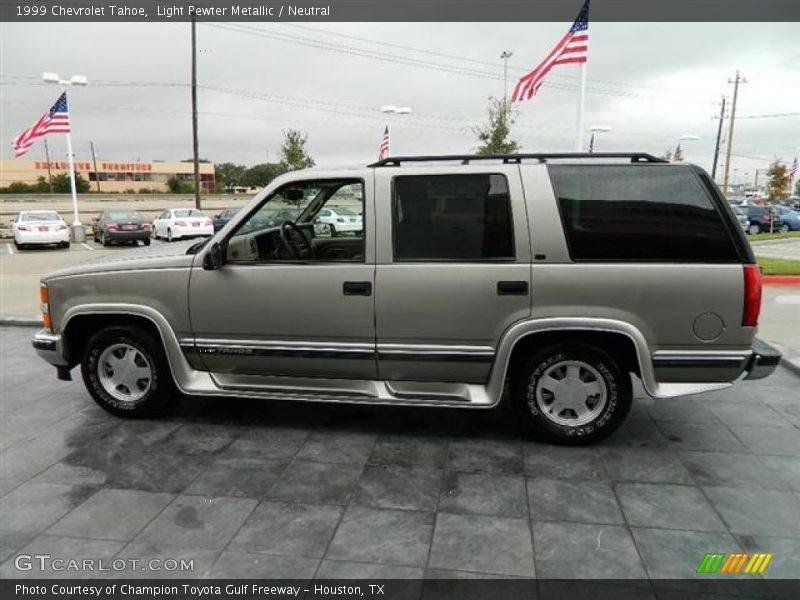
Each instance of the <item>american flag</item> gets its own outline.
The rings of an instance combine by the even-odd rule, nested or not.
[[[64,92],[48,112],[43,115],[37,122],[23,132],[13,140],[12,145],[15,153],[15,157],[20,157],[27,153],[33,145],[36,139],[51,133],[70,133],[70,122],[67,101],[66,92]]]
[[[788,171],[788,178],[790,183],[793,181],[798,171],[798,159],[796,156],[793,162]]]
[[[387,125],[381,138],[378,155],[378,160],[382,160],[388,157],[389,153],[390,145],[390,138],[389,129],[388,125]]]
[[[527,74],[520,78],[513,91],[512,101],[529,100],[538,92],[542,85],[546,76],[552,68],[558,65],[584,63],[588,61],[589,15],[590,0],[586,0],[571,28],[539,65]]]

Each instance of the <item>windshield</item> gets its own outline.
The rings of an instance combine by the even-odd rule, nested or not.
[[[204,217],[203,213],[196,209],[179,209],[173,211],[176,218],[177,217]]]
[[[20,221],[32,222],[60,221],[61,217],[55,212],[41,212],[39,213],[23,213]]]
[[[120,211],[118,212],[112,212],[108,213],[108,217],[113,220],[133,220],[140,221],[144,219],[141,214],[135,211]]]

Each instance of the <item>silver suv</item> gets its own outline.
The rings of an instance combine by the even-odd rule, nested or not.
[[[41,279],[45,329],[34,337],[34,348],[66,378],[78,364],[89,392],[102,407],[119,416],[153,415],[179,392],[189,395],[241,396],[265,399],[493,409],[505,396],[516,405],[536,436],[558,443],[579,444],[601,439],[619,426],[631,407],[633,374],[651,396],[663,399],[726,388],[744,374],[751,379],[769,376],[781,355],[754,338],[760,306],[761,275],[735,215],[709,176],[697,166],[666,163],[647,154],[392,157],[358,170],[302,170],[278,178],[209,240],[188,245],[153,248],[58,271]],[[320,214],[357,214],[360,227],[338,231]]]

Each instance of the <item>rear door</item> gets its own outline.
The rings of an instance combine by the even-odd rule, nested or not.
[[[477,165],[433,170],[425,167],[380,167],[376,169],[377,254],[376,277],[376,332],[379,376],[385,380],[475,382],[487,380],[499,338],[507,327],[530,314],[530,246],[518,167],[513,165]]]

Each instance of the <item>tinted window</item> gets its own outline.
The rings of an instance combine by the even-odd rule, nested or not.
[[[192,217],[202,217],[204,216],[202,212],[196,209],[179,209],[173,211],[174,216],[179,218]]]
[[[469,174],[464,175],[414,176],[399,176],[394,179],[393,219],[394,233],[394,259],[398,261],[411,260],[460,260],[464,261],[510,259],[514,258],[511,210],[507,179],[501,174]]]
[[[37,213],[24,213],[20,220],[27,222],[40,222],[59,221],[61,220],[58,214],[54,212],[39,212]]]
[[[607,260],[705,262],[739,262],[738,252],[717,208],[698,177],[690,169],[650,165],[552,165],[548,168],[558,203],[572,260]]]
[[[116,211],[108,213],[108,218],[115,220],[119,220],[140,221],[144,219],[141,214],[137,212],[133,211]]]

